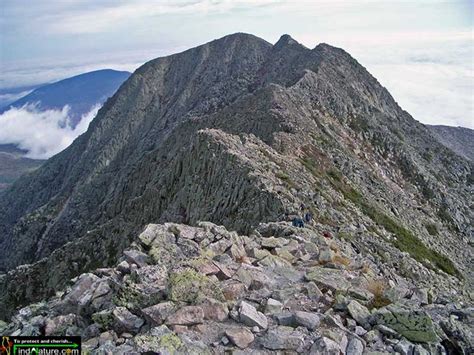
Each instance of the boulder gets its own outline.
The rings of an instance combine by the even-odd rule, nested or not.
[[[202,307],[204,314],[204,319],[208,320],[212,320],[221,322],[228,318],[228,314],[229,312],[228,308],[226,304],[216,300],[208,298],[200,306]]]
[[[301,311],[297,311],[294,315],[294,320],[296,325],[302,326],[308,328],[306,329],[312,330],[316,329],[319,325],[320,321],[320,317],[318,316],[319,315],[314,313]]]
[[[83,327],[85,327],[85,323],[83,319],[79,316],[75,314],[69,314],[65,315],[61,315],[48,319],[45,324],[45,335],[50,336],[71,335],[80,334]],[[31,335],[29,334],[23,334],[24,335]]]
[[[435,332],[433,323],[431,318],[425,311],[403,308],[397,305],[391,305],[381,309],[380,309],[372,315],[371,322],[380,325],[384,325],[394,330],[411,341],[418,342],[436,342],[438,338]]]
[[[255,307],[245,301],[241,301],[239,308],[239,318],[241,322],[247,325],[252,327],[257,326],[265,330],[268,326],[268,321],[266,316],[260,312],[257,311]]]
[[[358,338],[352,337],[351,336],[348,343],[346,348],[345,355],[362,355],[364,350],[364,346],[362,342]]]
[[[129,250],[125,250],[123,253],[127,262],[135,264],[140,267],[146,266],[149,258],[147,254],[137,250],[133,249]]]
[[[279,325],[286,326],[293,326],[295,322],[293,314],[289,312],[281,312],[283,313],[274,314],[273,317],[276,320]]]
[[[428,290],[424,288],[415,288],[411,297],[411,301],[412,300],[420,304],[421,305],[425,305],[429,304]]]
[[[204,317],[204,312],[202,308],[198,306],[187,306],[180,309],[176,312],[168,317],[165,322],[168,325],[193,325],[203,323]]]
[[[265,309],[265,313],[270,314],[278,313],[282,311],[281,310],[283,306],[283,304],[277,300],[270,298],[267,301],[267,303]]]
[[[138,333],[139,330],[144,323],[144,320],[131,313],[127,308],[123,307],[118,307],[113,310],[112,314],[114,318],[115,327],[119,333],[122,332]]]
[[[166,319],[169,316],[175,311],[176,307],[173,302],[164,302],[142,309],[142,312],[146,319],[150,324],[155,326],[157,325],[161,325]]]
[[[304,334],[289,327],[281,326],[270,330],[262,337],[261,342],[262,346],[270,350],[280,350],[297,351],[304,346]]]
[[[246,348],[253,342],[255,337],[254,336],[252,332],[245,328],[234,328],[232,329],[228,329],[225,333],[226,335],[230,340],[233,344],[242,349]]]
[[[358,323],[362,326],[367,329],[369,328],[369,324],[370,312],[367,308],[358,302],[354,300],[351,300],[347,305],[347,309],[351,317]]]
[[[270,238],[262,238],[261,240],[261,244],[262,248],[272,249],[276,248],[281,247],[289,243],[288,239],[282,238],[268,237]]]
[[[330,339],[325,337],[320,337],[322,338],[317,339],[310,349],[310,354],[314,355],[318,355],[322,354],[327,355],[338,355],[342,352],[338,344],[334,341]]]
[[[323,294],[316,284],[313,282],[308,282],[305,287],[306,287],[306,292],[308,297],[313,300],[318,301],[323,295]]]

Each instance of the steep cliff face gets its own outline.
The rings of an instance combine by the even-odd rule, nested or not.
[[[251,35],[235,34],[172,56],[156,59],[139,68],[99,112],[88,131],[63,152],[52,158],[34,173],[21,179],[8,191],[0,196],[0,247],[9,253],[0,255],[0,268],[5,270],[46,257],[69,241],[88,250],[92,239],[100,239],[98,256],[66,272],[71,277],[90,266],[108,265],[145,224],[170,221],[193,224],[200,220],[209,220],[242,232],[248,232],[260,222],[282,220],[299,211],[301,203],[312,211],[316,222],[334,232],[363,228],[357,240],[361,248],[379,258],[400,252],[436,271],[472,281],[469,239],[472,234],[472,164],[432,139],[427,128],[401,109],[385,88],[346,52],[325,44],[309,49],[285,35],[274,46]],[[389,259],[394,268],[403,268],[399,260]]]

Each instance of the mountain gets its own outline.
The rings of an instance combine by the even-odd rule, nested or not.
[[[40,110],[55,109],[61,110],[65,105],[69,105],[71,124],[73,128],[79,123],[81,116],[89,112],[94,105],[103,103],[106,99],[114,94],[118,88],[131,74],[125,71],[117,71],[109,69],[95,71],[89,72],[65,79],[54,83],[41,86],[30,93],[0,110],[0,114],[12,107],[19,108],[29,104],[38,104],[37,108]]]
[[[25,96],[44,84],[37,84],[32,86],[25,86],[10,88],[0,88],[0,110],[12,103]]]
[[[163,350],[161,341],[149,350],[139,346],[171,337],[174,345],[193,343],[179,331],[200,331],[206,347],[212,343],[207,334],[220,334],[220,327],[250,325],[239,338],[252,339],[249,328],[259,337],[251,349],[290,350],[308,350],[316,340],[314,353],[347,339],[356,349],[400,351],[395,349],[458,349],[469,342],[467,309],[472,291],[472,210],[473,164],[438,142],[427,128],[401,109],[386,89],[344,50],[322,43],[309,50],[286,34],[274,45],[251,35],[237,33],[167,57],[155,59],[141,66],[101,108],[85,134],[34,172],[17,181],[0,197],[0,268],[8,272],[0,277],[0,302],[5,317],[15,314],[8,329],[23,334],[45,328],[50,335],[66,328],[91,340],[90,346],[113,352],[118,343],[113,334],[131,333],[119,341],[139,352]],[[228,324],[216,313],[204,323],[204,301],[213,303],[217,297],[233,320]],[[275,299],[293,311],[286,319],[267,316],[260,312]],[[290,226],[293,216],[310,212],[313,222],[300,229]],[[323,320],[332,330],[318,340],[307,336]],[[16,314],[15,307],[50,297],[47,303],[35,304]],[[381,314],[369,322],[367,307],[381,309]],[[358,324],[366,338],[346,329]],[[228,297],[210,292],[225,286]],[[294,320],[306,330],[275,326],[295,325]],[[382,333],[403,341],[382,340]],[[460,309],[451,325],[451,310]],[[145,316],[152,311],[155,324]],[[239,335],[226,335],[235,343]],[[407,341],[424,343],[421,348]],[[180,299],[190,293],[195,299]]]
[[[437,125],[427,125],[428,128],[438,141],[459,155],[474,162],[474,130],[468,128],[460,127],[456,127]]]
[[[89,112],[97,105],[102,105],[104,101],[115,93],[118,88],[131,74],[127,72],[106,69],[86,73],[59,81],[55,83],[43,85],[33,90],[27,95],[6,106],[0,110],[0,114],[13,107],[20,108],[26,105],[36,105],[36,108],[41,111],[51,109],[61,110],[67,104],[70,108],[68,116],[72,128],[76,127],[83,115]],[[41,165],[42,160],[26,158],[26,152],[10,144],[0,144],[0,157],[1,161],[0,168],[0,191],[11,185],[15,180],[23,174]],[[29,88],[21,88],[23,91]]]
[[[1,191],[9,186],[22,175],[26,173],[34,170],[40,166],[43,162],[42,160],[32,159],[24,157],[25,152],[12,145],[0,145],[0,191]]]

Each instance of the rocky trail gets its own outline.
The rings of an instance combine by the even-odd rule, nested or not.
[[[430,287],[417,287],[412,280],[388,272],[387,266],[363,255],[353,243],[327,231],[319,224],[308,225],[304,228],[294,228],[289,222],[263,223],[248,235],[241,235],[209,222],[199,222],[197,227],[174,223],[150,224],[124,252],[118,263],[113,268],[100,268],[72,279],[65,291],[59,291],[53,298],[21,308],[8,323],[1,323],[0,332],[15,335],[82,335],[84,354],[138,354],[142,353],[177,354],[247,354],[294,353],[317,354],[438,354],[473,353],[474,309],[460,295],[457,299],[434,285]],[[440,277],[437,272],[425,269],[433,279]],[[454,288],[457,282],[455,278],[444,275],[450,279]],[[421,264],[412,267],[424,268]]]

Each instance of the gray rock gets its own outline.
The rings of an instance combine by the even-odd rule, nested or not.
[[[303,334],[288,327],[279,326],[279,327],[270,330],[262,337],[261,342],[262,346],[267,349],[274,350],[288,350],[297,351],[304,346],[304,336]]]
[[[362,326],[367,329],[370,327],[369,322],[370,315],[371,315],[369,310],[358,302],[354,300],[353,300],[348,303],[347,308],[348,311],[352,318],[358,323]]]
[[[165,322],[168,325],[193,325],[203,323],[204,317],[204,312],[202,307],[196,306],[187,306],[180,309],[174,313],[169,316],[168,317]]]
[[[411,300],[413,300],[421,305],[426,305],[429,303],[428,296],[428,290],[424,288],[415,288],[411,297]]]
[[[295,321],[294,316],[291,312],[284,312],[282,313],[274,314],[273,317],[277,322],[279,325],[286,326],[294,326]]]
[[[345,354],[348,355],[362,355],[364,350],[364,346],[362,342],[358,339],[353,337],[351,337],[347,345]]]
[[[399,339],[401,336],[401,335],[391,328],[381,324],[379,325],[377,325],[376,328],[377,329],[383,334],[391,338]]]
[[[281,310],[283,306],[284,305],[280,302],[271,298],[270,297],[267,301],[265,309],[265,313],[269,314],[273,314],[281,312]]]
[[[318,261],[323,264],[328,263],[332,261],[334,256],[334,252],[330,249],[328,248],[326,248],[324,249],[319,250]]]
[[[404,340],[399,341],[394,347],[396,351],[397,351],[402,355],[410,355],[413,353],[414,345],[411,343],[403,339]]]
[[[308,282],[306,285],[306,289],[308,297],[313,300],[317,301],[324,295],[314,282]]]
[[[133,263],[139,266],[139,267],[143,267],[147,265],[148,261],[148,255],[144,253],[137,250],[131,249],[132,250],[127,250],[123,252],[124,255],[126,259],[129,263]]]
[[[208,320],[212,320],[221,322],[228,318],[229,311],[226,304],[216,300],[209,298],[202,302],[200,306],[203,310],[204,314],[204,319]]]
[[[304,326],[310,330],[314,330],[318,327],[320,322],[320,318],[318,314],[308,312],[300,311],[296,311],[294,315],[294,320],[296,325]]]
[[[261,244],[262,248],[276,248],[281,247],[289,243],[288,239],[282,238],[268,237],[270,238],[262,238],[261,240]]]
[[[268,321],[265,315],[258,311],[250,304],[242,300],[239,307],[239,313],[240,321],[245,324],[252,327],[257,326],[265,330],[268,326]]]
[[[115,344],[116,340],[118,339],[117,334],[113,331],[108,331],[101,333],[98,340],[99,345],[101,346],[107,343],[111,343]]]
[[[413,350],[413,355],[430,355],[431,353],[420,345],[415,345],[414,349]]]
[[[124,260],[125,261],[120,262],[117,266],[117,270],[123,274],[129,274],[130,272],[130,266],[128,262]]]
[[[245,328],[232,328],[234,329],[229,329],[225,331],[226,336],[229,338],[232,343],[242,349],[246,348],[253,342],[255,338],[252,332]]]
[[[144,323],[144,320],[131,313],[127,308],[123,307],[118,307],[113,310],[112,314],[114,318],[115,326],[119,333],[124,331],[132,333],[137,333],[141,327]]]
[[[334,341],[330,339],[325,337],[320,337],[322,338],[317,339],[310,349],[310,354],[319,355],[319,354],[332,355],[338,355],[342,352],[338,344]]]
[[[142,312],[146,320],[151,323],[152,326],[161,325],[165,320],[169,316],[175,311],[176,307],[173,302],[164,302],[142,309]]]

